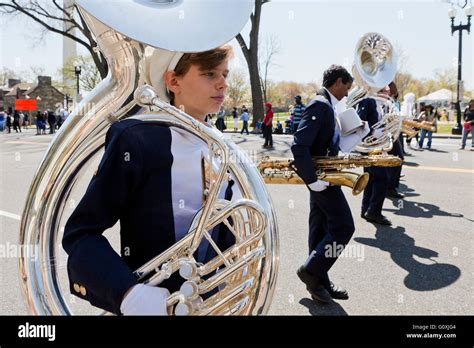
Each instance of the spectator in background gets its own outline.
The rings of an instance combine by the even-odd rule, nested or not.
[[[474,151],[474,99],[470,99],[469,106],[465,109],[464,114],[464,121],[462,135],[462,143],[460,149],[464,149],[466,145],[467,138],[469,133],[471,133],[471,151]]]
[[[283,127],[280,121],[277,121],[276,129],[275,130],[275,134],[283,134]]]
[[[12,112],[12,107],[9,107],[7,112],[6,113],[6,126],[8,130],[8,133],[11,133],[11,128],[13,123],[13,119],[12,115],[13,111]]]
[[[0,107],[0,132],[3,132],[5,130],[6,122],[6,117],[7,115],[5,111],[4,113],[4,108],[2,107]]]
[[[292,120],[292,130],[294,134],[298,128],[300,122],[304,111],[306,107],[302,102],[301,96],[297,95],[294,99],[295,99],[295,106],[293,107]]]
[[[24,129],[27,129],[28,125],[29,127],[30,121],[30,117],[29,113],[30,113],[29,111],[24,113],[24,119],[23,123]]]
[[[19,110],[15,110],[14,112],[13,119],[13,128],[18,134],[18,129],[21,134],[22,130],[21,132],[20,119],[20,115],[18,111]]]
[[[57,122],[56,117],[53,111],[49,110],[47,112],[47,120],[50,127],[50,134],[54,134],[55,133],[55,129],[56,123]]]
[[[225,111],[223,107],[222,106],[217,114],[216,125],[216,127],[217,129],[222,132],[226,129],[225,121],[224,116],[225,118]]]
[[[240,118],[243,122],[243,126],[241,132],[242,135],[245,129],[247,135],[249,135],[248,125],[249,117],[248,109],[244,107],[246,106],[244,105],[242,109],[242,113]]]
[[[23,112],[21,111],[19,111],[19,118],[20,116],[19,120],[20,130],[23,125],[24,125],[25,121],[25,116]]]
[[[65,122],[69,115],[69,112],[65,109],[61,109],[60,113],[61,123],[63,124]]]
[[[269,101],[265,104],[266,108],[266,114],[263,122],[264,126],[264,133],[265,141],[263,147],[265,148],[269,148],[273,147],[272,131],[273,125],[273,116],[272,105]]]
[[[447,113],[446,108],[443,108],[441,112],[440,113],[440,119],[438,120],[443,121],[448,121],[446,111]]]
[[[233,117],[233,121],[234,131],[238,131],[238,115],[237,108],[235,107],[233,107],[232,115]]]
[[[257,134],[263,133],[262,132],[262,124],[263,126],[261,119],[258,119],[255,124],[254,131],[253,129],[252,133]]]
[[[35,119],[36,131],[37,131],[36,135],[39,135],[40,133],[39,121],[41,117],[42,116],[40,111],[37,111],[36,116],[35,114]]]
[[[42,134],[46,134],[46,117],[47,113],[46,112],[42,113],[38,111],[37,116],[36,114],[36,119],[37,133],[38,135]]]

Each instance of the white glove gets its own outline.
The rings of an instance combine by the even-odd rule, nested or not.
[[[379,138],[383,135],[384,130],[380,128],[376,128],[378,129],[374,129],[373,134],[374,137],[378,139]]]
[[[168,315],[167,310],[167,300],[170,295],[169,291],[165,288],[149,286],[141,284],[136,284],[123,300],[121,304],[120,309],[123,315]]]
[[[316,192],[320,192],[326,189],[330,184],[329,182],[322,180],[317,180],[317,181],[310,184],[308,186],[311,190]]]

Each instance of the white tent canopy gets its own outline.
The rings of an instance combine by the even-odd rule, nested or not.
[[[456,99],[456,94],[451,91],[447,89],[441,89],[439,90],[431,93],[425,96],[418,98],[417,102],[434,102],[451,101],[455,101]]]
[[[453,92],[447,89],[441,89],[439,90],[431,93],[425,96],[418,98],[417,102],[455,102],[457,97],[456,93]],[[464,97],[464,99],[469,99],[465,97]]]

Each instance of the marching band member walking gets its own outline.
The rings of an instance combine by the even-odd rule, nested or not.
[[[294,141],[291,149],[293,154],[298,173],[310,190],[309,243],[309,250],[310,254],[304,265],[298,269],[297,274],[306,286],[313,299],[323,302],[330,302],[331,298],[342,299],[348,299],[347,291],[334,285],[329,279],[328,272],[337,259],[338,254],[334,248],[338,250],[346,245],[352,237],[354,230],[354,224],[350,209],[340,186],[330,186],[328,182],[318,179],[312,160],[312,156],[334,156],[338,154],[341,131],[335,116],[335,107],[339,100],[345,97],[352,85],[353,79],[347,70],[341,66],[334,65],[324,72],[323,81],[324,88],[318,91],[316,98],[306,107],[300,124],[294,136]]]
[[[369,172],[369,180],[364,192],[362,202],[361,217],[371,222],[384,225],[391,225],[391,223],[386,217],[382,215],[382,209],[388,186],[388,168],[372,166],[374,167],[364,167],[364,172]],[[365,98],[358,103],[356,109],[360,117],[363,121],[367,121],[371,129],[374,124],[378,122],[381,116],[377,110],[377,105],[375,100],[371,98]],[[376,137],[381,135],[377,133],[382,133],[382,129],[376,129],[371,132]]]

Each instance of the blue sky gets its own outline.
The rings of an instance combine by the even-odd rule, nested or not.
[[[451,37],[450,22],[447,13],[450,5],[439,0],[405,1],[390,1],[386,0],[366,1],[334,0],[330,1],[310,0],[302,1],[274,0],[264,6],[261,27],[262,40],[271,35],[278,38],[281,48],[279,55],[275,59],[276,66],[271,69],[271,78],[275,80],[293,80],[301,82],[320,82],[322,73],[330,64],[337,63],[348,67],[352,66],[354,47],[358,38],[366,32],[373,31],[381,33],[404,52],[408,59],[405,69],[417,78],[432,78],[437,71],[456,67],[457,61],[458,33]],[[38,45],[34,45],[32,38],[37,37],[38,27],[25,19],[5,20],[0,17],[0,65],[16,70],[28,70],[30,65],[43,66],[48,74],[55,75],[62,62],[62,38],[54,33],[48,34],[45,41]],[[474,46],[474,24],[470,36],[463,32],[463,77],[467,89],[474,89],[474,72],[473,68]],[[245,67],[243,57],[236,48],[237,56],[235,64]],[[467,21],[462,10],[458,9],[457,23],[460,19]]]

